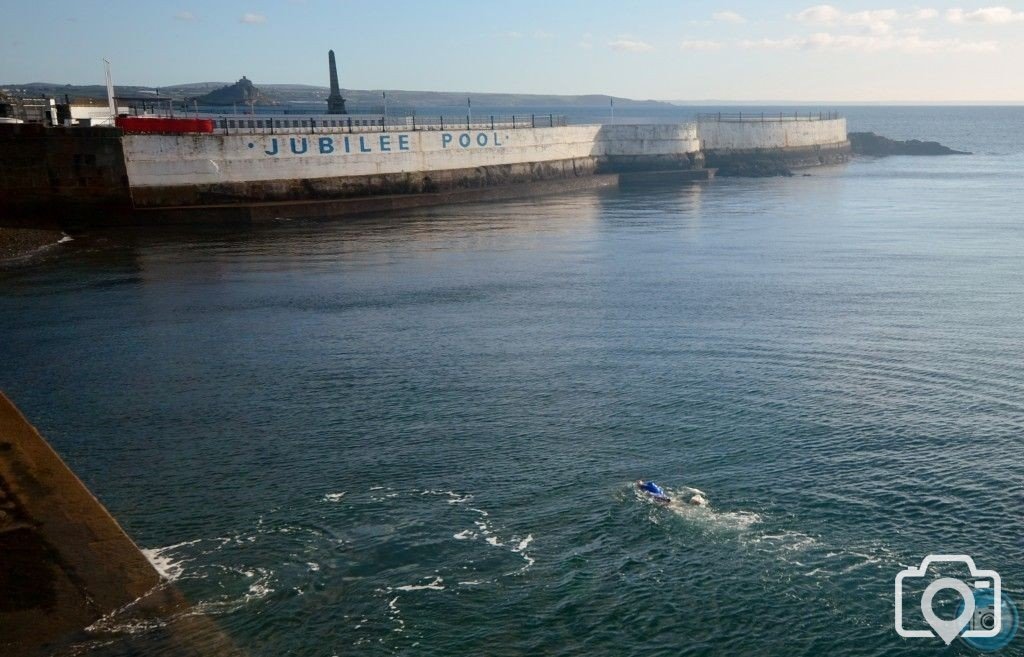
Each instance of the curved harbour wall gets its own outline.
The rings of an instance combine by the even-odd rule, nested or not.
[[[699,120],[697,126],[707,166],[722,169],[723,175],[774,175],[787,172],[789,167],[798,168],[846,162],[852,152],[847,136],[846,120],[842,118],[812,119],[800,119],[793,117],[774,117],[770,118],[725,119],[711,118]]]
[[[11,147],[0,151],[0,218],[22,216],[34,223],[60,205],[67,215],[90,222],[137,221],[134,210],[173,208],[180,214],[199,205],[210,211],[277,203],[333,204],[342,213],[421,204],[535,193],[522,183],[542,184],[545,191],[616,184],[618,175],[657,172],[677,180],[707,178],[706,167],[733,167],[733,175],[769,175],[788,172],[788,168],[844,161],[849,153],[845,119],[772,120],[704,120],[686,124],[598,125],[531,127],[474,124],[462,129],[392,129],[384,133],[373,127],[310,126],[271,127],[271,121],[235,120],[224,123],[217,134],[123,134],[117,128],[56,128],[0,126],[0,142]],[[288,212],[305,214],[312,211],[308,205]],[[284,211],[263,207],[262,214]],[[697,170],[687,176],[671,172]]]
[[[574,126],[527,129],[478,129],[452,131],[273,133],[214,135],[127,135],[123,138],[126,166],[135,204],[143,207],[288,200],[434,192],[592,175],[596,173],[645,168],[695,168],[703,164],[695,124],[671,125]]]

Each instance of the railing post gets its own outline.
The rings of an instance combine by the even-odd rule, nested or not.
[[[469,115],[467,115],[467,130],[468,132],[471,128],[471,119]]]
[[[553,114],[549,114],[549,127],[554,127],[554,125]]]
[[[494,122],[494,117],[492,114],[490,117],[490,122],[491,130],[494,130],[495,125]]]
[[[412,130],[415,131],[416,131],[416,127],[415,114],[413,114],[412,117]]]
[[[349,133],[353,132],[352,131],[352,121],[351,117],[347,117],[347,128]]]
[[[443,131],[444,129],[444,124],[443,115],[441,115],[440,118],[440,130]]]
[[[531,114],[531,126],[532,128],[536,128],[535,115],[533,114]]]
[[[512,126],[514,130],[516,127],[516,116],[514,113],[512,116]]]

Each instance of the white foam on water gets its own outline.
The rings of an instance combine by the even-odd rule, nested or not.
[[[158,548],[144,548],[140,550],[165,581],[172,582],[180,578],[184,572],[184,565],[189,560],[182,558],[175,558],[171,553],[180,548],[200,543],[203,539],[196,539]]]
[[[707,493],[699,489],[687,486],[682,486],[675,488],[665,488],[666,495],[672,500],[668,503],[660,502],[631,483],[630,486],[636,498],[657,508],[663,508],[677,516],[693,523],[703,525],[713,529],[740,532],[745,531],[762,521],[762,516],[751,511],[718,511],[710,503]],[[701,503],[696,505],[690,502],[695,496],[699,496]],[[659,523],[659,514],[652,514],[651,521]]]
[[[140,549],[143,554],[164,580],[172,582],[178,579],[184,571],[184,564],[163,553],[161,549]]]
[[[388,602],[389,611],[389,615],[393,621],[397,623],[397,626],[391,631],[399,633],[404,632],[405,626],[405,621],[401,618],[400,611],[397,604],[400,596],[396,596]]]
[[[443,584],[444,580],[441,576],[436,576],[430,583],[415,585],[406,585],[394,587],[394,590],[401,591],[435,590],[443,590],[446,588]]]
[[[324,495],[321,501],[328,502],[338,502],[342,500],[346,494],[346,492],[337,492],[335,493],[329,493]]]
[[[453,537],[457,540],[468,540],[473,538],[477,535],[471,530],[466,530],[454,534]]]
[[[57,244],[61,244],[73,241],[72,237],[66,234],[62,234],[64,235],[58,240]]]
[[[469,501],[473,499],[473,495],[469,494],[464,494],[449,490],[442,490],[432,489],[421,491],[421,495],[429,495],[444,496],[450,498],[446,501],[450,504],[461,504]]]
[[[310,572],[316,572],[320,570],[320,565],[314,562],[307,562],[307,566]]]

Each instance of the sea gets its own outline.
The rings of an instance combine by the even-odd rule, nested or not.
[[[414,656],[839,656],[981,654],[963,638],[901,637],[894,626],[896,576],[931,555],[965,555],[1000,576],[1005,611],[1024,596],[1024,107],[838,107],[852,130],[939,141],[971,156],[865,158],[788,177],[644,186],[424,209],[340,221],[284,220],[248,229],[154,229],[89,232],[0,269],[0,385],[171,582],[234,644],[251,657]],[[138,622],[128,613],[106,618],[61,655],[178,655],[165,635],[175,618]],[[616,109],[616,121],[681,121],[717,108]],[[907,627],[925,628],[919,590],[911,586],[903,602]],[[675,500],[660,505],[636,490],[637,479],[658,481]],[[610,108],[569,111],[572,123],[601,120]],[[939,594],[934,613],[950,619],[959,601]],[[1020,636],[998,654],[1024,654]],[[688,505],[693,490],[703,491],[709,506]],[[742,108],[744,112],[791,112],[794,108]]]

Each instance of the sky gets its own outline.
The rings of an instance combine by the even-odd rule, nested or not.
[[[159,86],[200,81],[233,81],[245,75],[256,83],[327,84],[326,51],[335,49],[344,88],[567,94],[604,93],[639,99],[679,100],[881,102],[1024,102],[1024,0],[999,4],[962,0],[917,3],[836,1],[833,5],[791,1],[523,0],[492,2],[485,0],[160,0],[76,0],[7,2],[0,25],[0,85],[38,81],[95,85],[103,82],[102,57],[111,60],[115,83]]]

